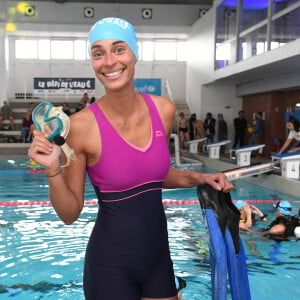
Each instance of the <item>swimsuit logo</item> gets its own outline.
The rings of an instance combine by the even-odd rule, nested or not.
[[[159,131],[155,131],[155,135],[156,137],[160,137],[164,135],[163,134],[162,131],[158,130]]]

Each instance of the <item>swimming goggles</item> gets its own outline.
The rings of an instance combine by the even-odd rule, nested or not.
[[[70,121],[68,116],[63,112],[62,107],[56,107],[52,104],[48,102],[40,102],[34,109],[32,113],[32,120],[37,129],[47,134],[48,134],[47,140],[55,143],[60,146],[64,153],[67,159],[67,163],[61,167],[67,167],[70,163],[71,160],[76,160],[76,156],[73,149],[72,149],[65,143],[65,139],[69,133],[70,125]]]

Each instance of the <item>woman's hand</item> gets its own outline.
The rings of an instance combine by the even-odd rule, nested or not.
[[[60,166],[60,160],[61,150],[59,146],[49,141],[46,134],[40,131],[36,130],[34,130],[33,134],[34,136],[33,141],[28,151],[28,156],[39,164],[45,167],[45,169],[53,170],[57,170]]]
[[[212,173],[214,174],[210,174],[204,175],[203,182],[204,183],[211,185],[214,189],[219,190],[217,191],[229,192],[233,189],[233,185],[229,182],[225,174],[221,173]]]

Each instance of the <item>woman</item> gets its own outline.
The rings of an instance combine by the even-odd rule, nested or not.
[[[288,137],[278,153],[278,154],[282,154],[287,150],[289,151],[286,152],[292,152],[299,151],[300,149],[300,136],[299,129],[300,131],[299,121],[293,116],[291,116],[288,121],[286,126],[289,131]],[[288,149],[294,140],[296,141],[296,142],[291,149]]]
[[[129,300],[147,300],[154,299],[177,300],[173,269],[169,250],[166,219],[162,203],[162,188],[192,187],[204,183],[208,183],[217,190],[230,191],[232,186],[223,174],[204,174],[188,171],[177,170],[171,167],[167,144],[173,127],[175,112],[174,104],[166,98],[135,93],[133,79],[138,53],[136,36],[132,25],[125,20],[117,18],[106,18],[98,21],[91,29],[89,36],[92,66],[97,77],[105,88],[105,95],[83,110],[71,116],[71,126],[67,142],[74,150],[78,159],[62,170],[60,164],[61,147],[50,143],[42,132],[36,131],[34,140],[29,150],[29,156],[43,166],[49,182],[50,199],[59,217],[67,224],[73,223],[78,217],[83,207],[85,175],[87,171],[99,200],[99,213],[87,247],[84,271],[84,292],[87,300],[112,300],[116,299]]]

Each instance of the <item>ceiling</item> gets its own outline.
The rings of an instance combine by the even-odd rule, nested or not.
[[[93,3],[91,2],[98,3],[111,3],[128,4],[132,3],[137,4],[168,4],[173,5],[171,4],[198,5],[208,5],[212,6],[214,1],[215,0],[145,0],[147,1],[141,0],[90,0],[86,1],[78,0],[45,0],[47,1],[60,3],[75,2],[81,2],[83,3],[88,2]]]

